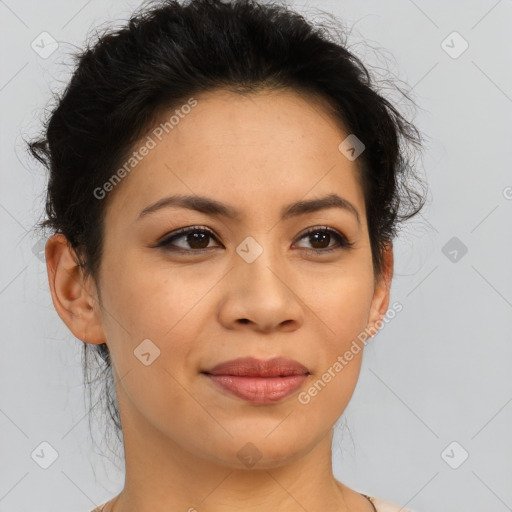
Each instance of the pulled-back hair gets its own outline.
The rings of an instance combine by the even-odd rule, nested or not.
[[[333,116],[351,133],[364,143],[365,149],[356,161],[364,195],[374,273],[377,277],[382,271],[384,246],[396,236],[399,223],[418,213],[426,199],[409,184],[410,179],[422,184],[415,171],[413,156],[422,146],[423,137],[415,126],[404,118],[393,104],[378,92],[376,83],[363,63],[347,49],[346,34],[338,30],[328,30],[325,24],[316,26],[285,5],[253,0],[193,0],[186,3],[167,0],[146,5],[121,28],[106,30],[76,56],[76,67],[70,81],[46,119],[43,136],[27,144],[29,151],[50,170],[46,204],[46,218],[38,227],[64,234],[76,254],[85,276],[90,275],[97,281],[102,254],[105,209],[112,194],[100,201],[93,191],[103,185],[126,159],[135,144],[167,110],[177,107],[203,92],[219,89],[245,94],[265,90],[293,90],[326,101]],[[89,349],[104,360],[109,415],[120,432],[121,426],[107,344],[84,344],[85,374]]]

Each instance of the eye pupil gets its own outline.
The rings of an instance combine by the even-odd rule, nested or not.
[[[174,235],[167,238],[160,242],[157,246],[176,253],[198,254],[214,248],[208,247],[211,239],[218,240],[215,234],[197,226],[192,227],[179,230]],[[352,247],[354,245],[342,235],[327,227],[323,227],[310,230],[301,237],[300,240],[308,240],[313,249],[304,248],[309,254],[320,255]],[[333,240],[337,243],[332,248],[330,244]],[[180,241],[180,243],[174,243]]]
[[[314,242],[311,244],[316,248],[324,248],[329,246],[330,239],[330,235],[328,233],[324,232],[316,232],[312,234],[309,235],[313,238]],[[325,246],[319,247],[315,246],[315,243],[320,242],[322,245],[322,241],[318,239],[322,237],[324,242],[327,238],[327,245]]]
[[[192,248],[201,249],[206,248],[208,245],[210,235],[207,233],[194,232],[187,234],[187,241]]]

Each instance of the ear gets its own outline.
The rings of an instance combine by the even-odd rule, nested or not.
[[[45,253],[49,285],[54,306],[58,314],[76,338],[88,343],[95,344],[105,343],[106,339],[101,325],[98,307],[99,303],[93,280],[90,276],[85,280],[75,252],[66,238],[63,234],[55,234],[46,242]]]
[[[391,241],[385,245],[383,256],[383,270],[381,275],[376,279],[375,283],[374,294],[371,305],[367,329],[372,336],[377,333],[381,326],[381,321],[388,309],[390,300],[390,290],[393,273],[394,260],[393,253],[393,247]]]

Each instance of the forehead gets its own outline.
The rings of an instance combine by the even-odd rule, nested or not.
[[[209,196],[243,210],[250,204],[261,209],[280,209],[277,204],[293,202],[308,195],[325,195],[335,192],[362,206],[363,199],[356,162],[350,161],[337,148],[348,134],[339,120],[329,113],[327,104],[317,97],[311,97],[291,91],[269,91],[243,95],[221,90],[196,95],[194,107],[188,108],[177,107],[163,113],[160,119],[135,147],[134,152],[146,145],[151,147],[117,186],[114,210],[123,212],[124,216],[133,217],[149,204],[167,195],[179,193]]]

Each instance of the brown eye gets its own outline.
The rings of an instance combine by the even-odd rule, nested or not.
[[[302,235],[300,239],[309,239],[311,246],[312,244],[313,249],[306,248],[307,251],[320,254],[352,247],[354,244],[347,239],[346,237],[334,230],[327,227],[316,227],[310,229],[304,234]],[[330,245],[332,241],[336,242],[334,246]]]
[[[193,226],[193,227],[181,229],[162,240],[157,246],[160,247],[165,247],[167,250],[179,252],[200,252],[207,249],[212,238],[215,238],[214,234],[210,231],[203,228]],[[175,244],[178,240],[183,239],[182,245]]]
[[[199,226],[191,226],[193,227],[183,228],[171,234],[158,243],[156,247],[163,247],[169,251],[183,253],[203,252],[216,246],[210,246],[211,241],[216,238],[213,232]],[[300,237],[300,240],[308,239],[312,248],[303,248],[307,251],[318,255],[352,247],[354,244],[348,240],[345,236],[334,230],[327,227],[316,227],[310,229]]]

